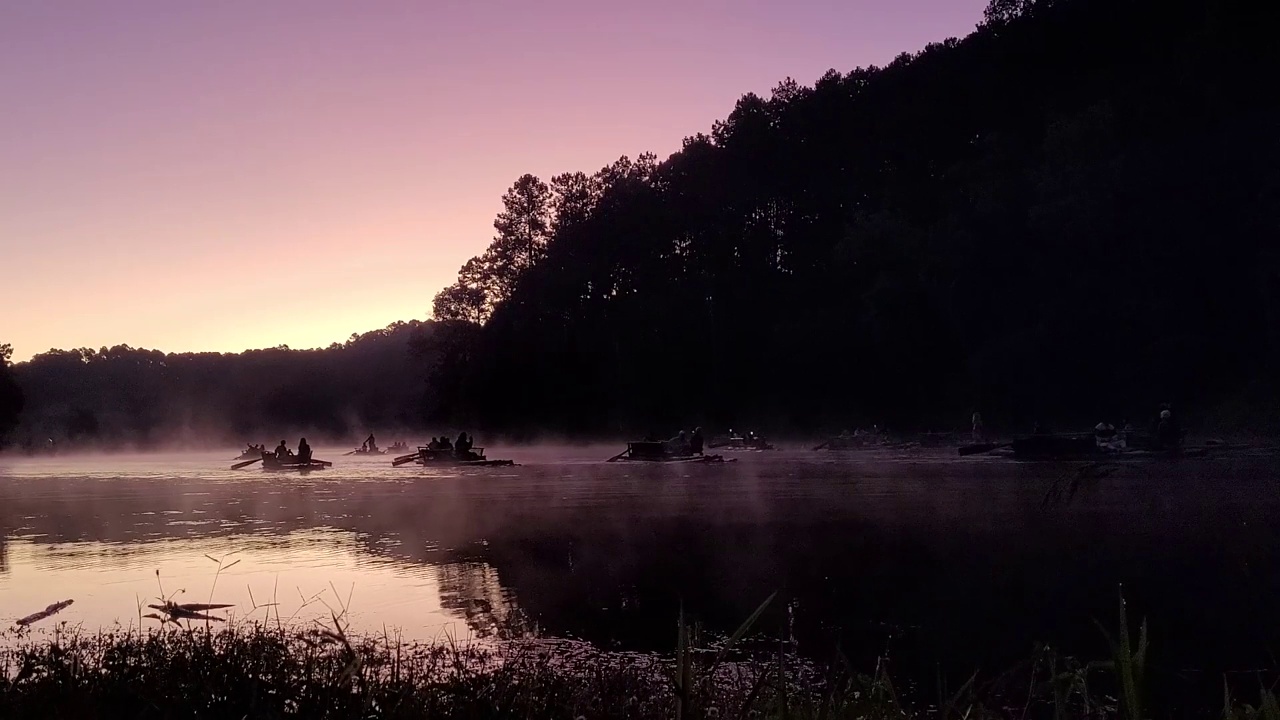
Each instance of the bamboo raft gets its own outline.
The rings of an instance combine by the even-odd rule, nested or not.
[[[270,454],[263,454],[262,461],[264,471],[291,471],[308,472],[314,470],[322,470],[333,465],[330,462],[313,459],[304,463],[292,458],[281,460]]]
[[[1100,445],[1092,434],[1037,435],[1022,437],[1003,443],[980,443],[958,448],[961,456],[985,454],[1020,461],[1055,461],[1059,462],[1109,460],[1148,460],[1219,457],[1225,455],[1251,451],[1266,452],[1272,449],[1241,445],[1234,445],[1212,440],[1200,445],[1180,445],[1172,447],[1159,447],[1152,438],[1141,436],[1130,437],[1130,442],[1122,445]]]
[[[607,460],[606,462],[651,462],[674,463],[717,463],[734,462],[734,459],[727,459],[720,455],[690,454],[679,454],[671,452],[666,443],[659,441],[641,441],[639,442],[629,442],[625,451]]]
[[[911,441],[895,440],[885,435],[867,435],[863,436],[836,436],[812,448],[815,451],[825,450],[831,452],[886,451],[894,451],[911,449],[920,447],[922,443]]]
[[[755,437],[747,438],[739,436],[724,438],[718,438],[708,444],[708,449],[720,449],[726,451],[735,451],[742,452],[776,450],[775,446],[761,437]]]
[[[852,434],[844,433],[829,438],[822,443],[813,447],[814,451],[824,450],[841,452],[871,450],[894,450],[918,447],[921,443],[896,439],[883,432],[864,432],[860,431]]]
[[[514,466],[514,461],[507,459],[486,459],[483,447],[474,447],[470,449],[465,457],[459,457],[454,450],[434,449],[424,446],[419,446],[418,452],[395,458],[392,462],[392,466],[396,467],[413,463],[421,466],[432,467],[491,467]]]

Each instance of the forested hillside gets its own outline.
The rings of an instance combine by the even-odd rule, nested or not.
[[[26,400],[15,438],[54,437],[146,442],[161,433],[250,440],[293,427],[349,438],[369,427],[422,425],[518,434],[543,431],[596,436],[701,425],[813,432],[876,422],[900,429],[957,428],[976,409],[1007,432],[1028,430],[1033,421],[1067,424],[1126,418],[1142,423],[1158,402],[1173,402],[1189,416],[1274,424],[1280,352],[1280,96],[1272,89],[1279,64],[1264,4],[1232,0],[994,0],[975,33],[902,55],[887,66],[828,72],[809,86],[785,79],[766,97],[744,95],[730,114],[663,161],[648,152],[588,173],[520,177],[504,197],[493,243],[434,298],[435,323],[400,324],[325,350],[171,355],[128,348],[52,351],[9,369],[21,392],[0,374],[0,432]]]
[[[314,440],[359,441],[370,429],[393,430],[420,426],[425,383],[422,359],[413,348],[430,336],[432,323],[410,322],[355,336],[345,343],[318,350],[265,349],[237,353],[167,353],[124,346],[95,349],[53,350],[9,368],[25,393],[26,406],[11,440],[38,447],[51,437],[60,444],[82,447],[153,446],[174,443],[198,446],[247,442],[273,444],[283,437],[296,444],[296,433],[310,433]]]
[[[995,0],[975,33],[901,56],[886,67],[827,72],[810,87],[786,79],[767,97],[744,95],[730,114],[663,162],[648,154],[595,172],[520,178],[505,198],[495,240],[435,301],[436,318],[448,321],[449,357],[437,386],[453,392],[434,407],[499,429],[550,428],[573,432],[736,424],[812,429],[876,421],[902,427],[956,426],[977,408],[1011,429],[1040,421],[1138,417],[1165,400],[1202,413],[1242,396],[1255,406],[1274,395],[1280,334],[1280,275],[1276,241],[1280,223],[1280,95],[1272,91],[1278,55],[1261,4],[1210,0]]]

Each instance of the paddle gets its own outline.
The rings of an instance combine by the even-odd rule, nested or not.
[[[395,458],[392,463],[393,467],[396,467],[413,461],[420,457],[420,453],[415,453]]]
[[[626,455],[630,452],[630,448],[629,448],[605,461],[607,462],[614,462],[620,459]]]
[[[238,463],[231,466],[231,470],[237,470],[248,466],[254,463],[261,461],[262,459],[261,457],[250,460]]]
[[[334,466],[332,462],[315,459],[313,458],[310,462],[310,464],[315,465],[320,465],[325,467],[329,467]]]
[[[811,448],[815,451],[820,450],[826,447],[830,444],[831,440],[829,440]]]
[[[355,450],[354,450],[343,454],[345,455],[343,456],[349,456],[357,453],[359,451]]]
[[[993,443],[981,443],[961,447],[957,450],[961,456],[966,456],[985,453],[1001,448],[1010,447],[1013,443],[1003,443],[999,444]]]

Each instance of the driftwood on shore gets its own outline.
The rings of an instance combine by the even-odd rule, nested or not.
[[[171,621],[176,623],[180,620],[208,620],[224,622],[225,618],[205,614],[207,611],[234,607],[230,604],[214,604],[198,603],[178,604],[166,600],[162,605],[150,604],[146,607],[165,613],[163,617],[155,614],[150,614],[143,616],[167,622]]]
[[[50,604],[43,610],[16,620],[15,625],[18,627],[26,627],[41,620],[45,619],[59,612],[74,603],[72,599],[62,601]]]

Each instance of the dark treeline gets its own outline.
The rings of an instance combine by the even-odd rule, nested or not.
[[[12,347],[8,344],[0,344],[0,445],[2,445],[7,435],[18,423],[21,412],[25,404],[25,397],[20,387],[13,377],[10,362],[12,355]]]
[[[434,298],[435,323],[400,324],[325,350],[169,355],[126,347],[50,352],[0,371],[0,435],[26,401],[14,438],[149,442],[161,434],[266,442],[293,427],[333,438],[358,436],[366,428],[451,426],[507,434],[542,431],[600,436],[700,425],[798,432],[879,423],[902,429],[955,428],[977,409],[998,429],[1026,431],[1034,420],[1064,425],[1127,418],[1140,424],[1159,402],[1173,401],[1189,419],[1255,423],[1275,406],[1280,353],[1280,95],[1271,88],[1280,65],[1262,4],[1237,0],[993,0],[976,32],[900,56],[886,67],[827,72],[811,88],[786,79],[767,98],[747,94],[726,118],[663,161],[650,153],[620,160],[596,172],[519,178],[504,197],[493,243]]]
[[[1271,89],[1279,65],[1262,4],[1222,0],[994,0],[975,33],[902,55],[885,67],[826,73],[810,88],[786,79],[767,98],[746,94],[728,116],[663,162],[648,154],[595,172],[520,178],[505,197],[492,246],[461,269],[458,283],[438,294],[433,311],[442,320],[432,413],[506,431],[540,427],[578,433],[747,423],[798,430],[877,422],[915,428],[960,426],[974,408],[1012,429],[1039,420],[1066,423],[1128,416],[1136,422],[1165,400],[1202,416],[1268,407],[1280,353],[1280,211],[1280,95]]]
[[[309,433],[316,439],[358,443],[371,428],[389,431],[419,426],[425,385],[420,346],[431,335],[433,323],[410,322],[359,335],[325,349],[293,350],[284,347],[238,353],[167,353],[124,346],[98,349],[52,350],[9,368],[25,396],[25,407],[8,440],[38,448],[50,439],[80,447],[150,446],[173,443],[196,444],[258,442],[272,445],[283,436],[296,443],[295,433]],[[3,425],[4,376],[0,374],[0,429]]]

